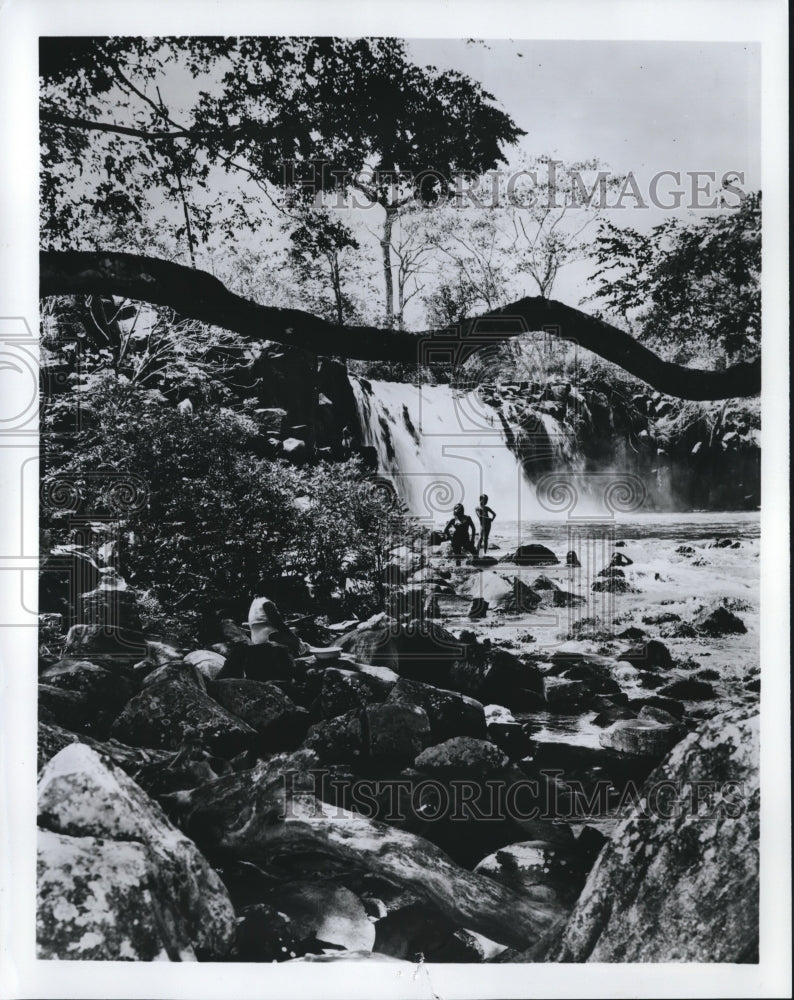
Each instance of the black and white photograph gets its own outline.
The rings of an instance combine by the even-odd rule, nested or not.
[[[25,646],[29,741],[5,728],[3,780],[24,786],[8,834],[9,856],[31,859],[5,868],[21,910],[37,987],[12,974],[7,996],[199,996],[383,996],[438,997],[559,996],[790,995],[790,829],[788,713],[788,469],[785,143],[769,135],[786,82],[768,78],[781,52],[768,27],[786,22],[781,4],[742,4],[734,32],[609,32],[610,4],[594,38],[568,24],[544,34],[528,6],[499,5],[492,23],[434,3],[379,22],[346,4],[313,20],[282,5],[240,5],[253,31],[201,3],[155,30],[126,3],[123,18],[38,19],[26,34],[36,81],[22,96],[33,152],[24,158],[32,309],[22,318],[4,260],[0,329],[4,374],[28,387],[8,398],[0,443],[7,494],[1,579],[6,632]],[[3,645],[4,691],[13,692],[12,658]],[[22,958],[5,938],[3,963]]]

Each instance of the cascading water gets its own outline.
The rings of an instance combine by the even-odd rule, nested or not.
[[[519,521],[538,516],[538,506],[533,490],[509,444],[507,431],[496,409],[484,403],[477,391],[460,392],[447,385],[416,385],[405,383],[352,379],[365,444],[376,449],[381,474],[389,479],[415,515],[435,523],[449,517],[454,503],[461,502],[472,516],[481,493],[488,494],[490,504],[498,510],[500,520]]]

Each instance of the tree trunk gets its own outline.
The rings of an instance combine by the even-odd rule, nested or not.
[[[394,206],[383,206],[386,212],[383,227],[383,235],[381,241],[382,258],[385,288],[386,325],[389,329],[394,327],[394,294],[391,251],[391,244],[392,232],[397,210]]]
[[[267,339],[326,355],[417,364],[446,361],[452,369],[482,350],[526,332],[539,331],[568,340],[611,361],[659,391],[680,398],[707,400],[758,395],[761,388],[761,357],[718,371],[693,369],[665,361],[620,329],[560,302],[539,297],[526,298],[462,323],[458,330],[416,332],[361,326],[337,326],[300,310],[265,307],[235,295],[209,273],[158,259],[132,254],[104,252],[42,251],[40,255],[40,296],[83,294],[116,295],[170,307],[185,317],[221,327],[255,340]]]

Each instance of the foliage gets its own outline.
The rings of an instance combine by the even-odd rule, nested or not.
[[[728,361],[754,358],[760,350],[761,318],[761,194],[748,196],[737,209],[725,210],[690,226],[671,218],[644,234],[630,228],[621,228],[603,222],[595,249],[598,268],[593,279],[597,286],[590,300],[602,303],[608,311],[636,327],[641,340],[673,351],[675,361],[685,362],[704,349],[723,351]]]
[[[189,629],[221,607],[263,592],[277,596],[282,577],[304,579],[321,605],[332,597],[344,598],[345,583],[351,581],[366,611],[382,601],[380,569],[394,533],[410,532],[410,520],[395,506],[386,525],[382,490],[364,475],[356,460],[329,467],[321,465],[297,469],[282,461],[256,457],[258,426],[248,414],[217,404],[196,407],[190,415],[177,410],[158,389],[147,389],[106,367],[43,409],[43,436],[48,459],[43,490],[65,481],[77,491],[94,518],[114,524],[119,538],[130,539],[120,556],[120,570],[130,583],[147,594],[150,608],[167,609],[157,624]],[[76,537],[65,514],[44,505],[41,526],[54,544],[72,543]],[[131,511],[124,490],[118,487],[135,475],[148,487],[145,505]],[[58,433],[65,409],[80,406],[80,418],[71,434]]]

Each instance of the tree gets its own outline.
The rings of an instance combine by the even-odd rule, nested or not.
[[[677,219],[668,220],[644,234],[630,228],[620,229],[610,223],[603,223],[595,247],[598,268],[593,279],[597,287],[589,299],[603,304],[608,311],[638,331],[639,338],[650,345],[671,347],[676,361],[685,361],[705,351],[724,351],[728,360],[746,360],[757,356],[760,348],[761,324],[761,193],[748,196],[737,209],[725,210],[688,225]]]
[[[45,296],[89,293],[119,295],[172,307],[182,315],[231,330],[251,340],[269,339],[315,352],[351,358],[419,363],[431,335],[433,352],[449,351],[450,364],[460,364],[485,344],[494,344],[537,329],[571,340],[613,362],[663,392],[684,398],[712,400],[760,393],[760,357],[717,371],[689,368],[662,359],[623,330],[562,303],[540,297],[525,298],[484,315],[466,320],[456,332],[419,332],[362,326],[337,326],[299,310],[266,307],[233,294],[214,276],[174,263],[132,254],[46,251],[40,254],[40,295]]]

